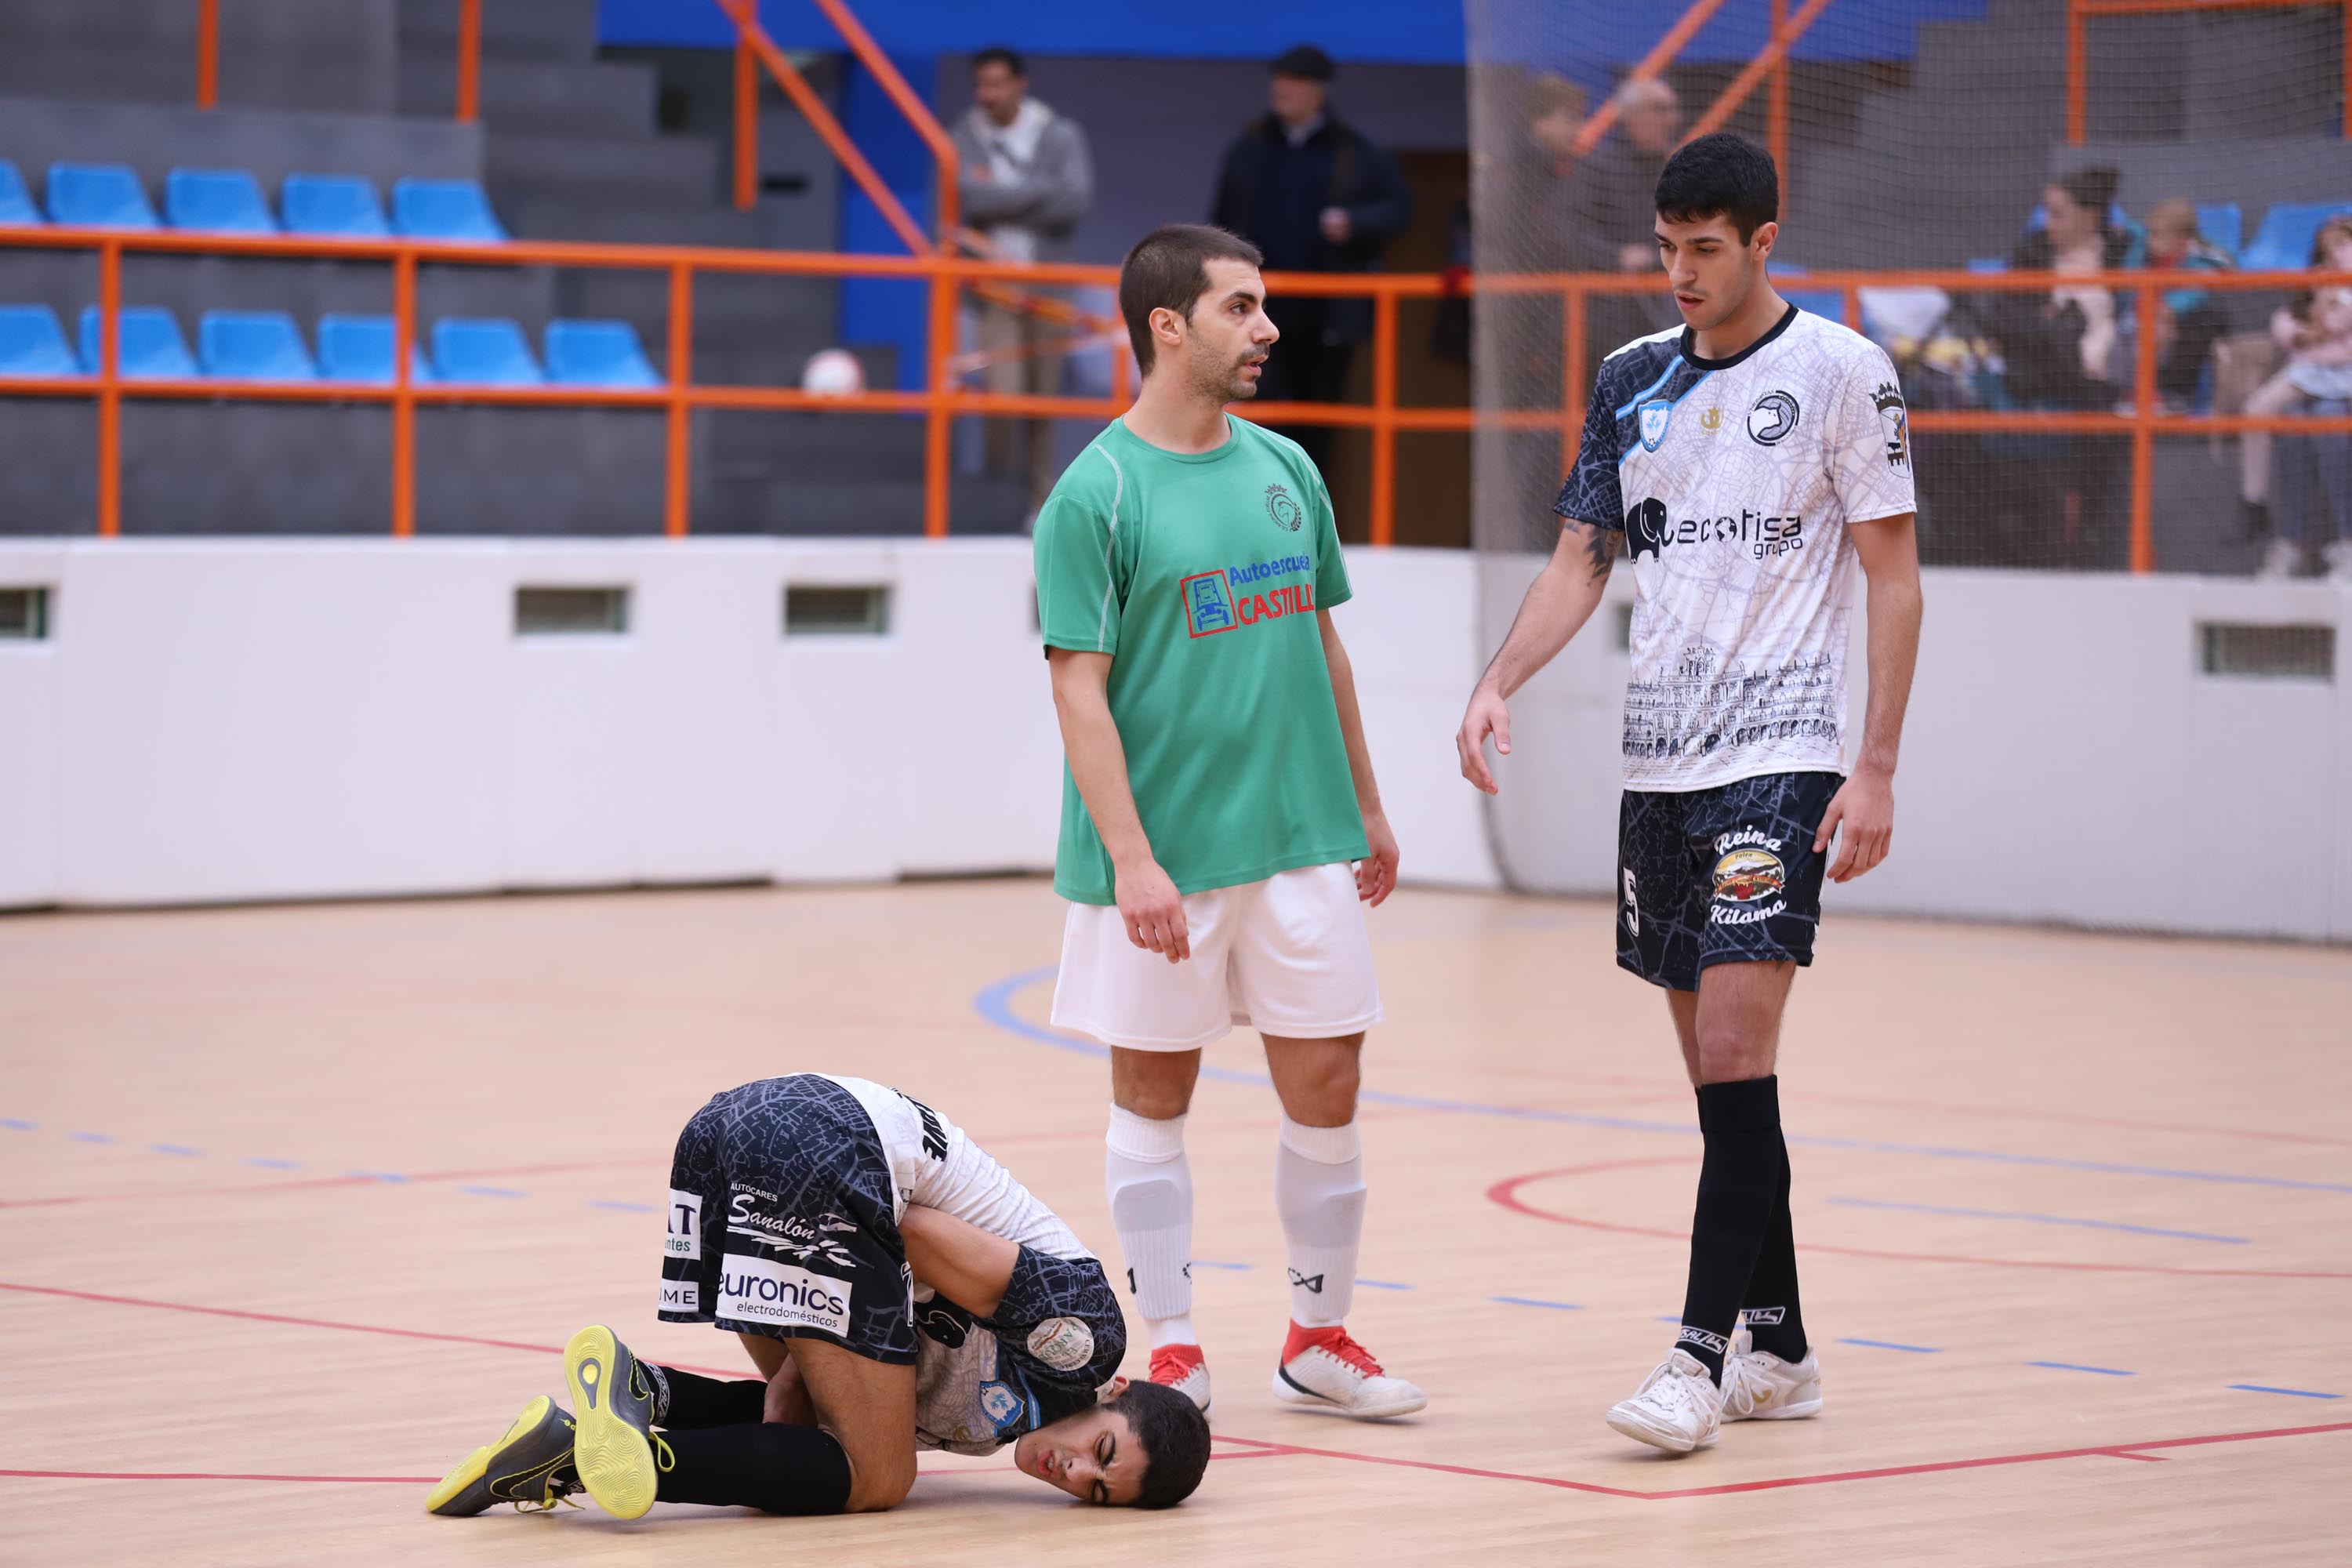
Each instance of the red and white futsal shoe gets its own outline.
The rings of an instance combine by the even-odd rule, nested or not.
[[[1198,1345],[1179,1345],[1161,1346],[1152,1352],[1150,1365],[1150,1382],[1171,1388],[1187,1396],[1205,1415],[1211,1407],[1211,1386],[1202,1352]]]
[[[1379,1419],[1404,1415],[1422,1410],[1428,1401],[1416,1384],[1386,1374],[1379,1363],[1340,1326],[1309,1329],[1293,1322],[1272,1387],[1276,1398],[1299,1408],[1326,1411],[1359,1419]]]
[[[1811,1347],[1800,1362],[1792,1363],[1769,1352],[1755,1351],[1750,1331],[1744,1326],[1737,1330],[1721,1387],[1724,1421],[1804,1419],[1820,1414],[1822,1405],[1819,1362]]]

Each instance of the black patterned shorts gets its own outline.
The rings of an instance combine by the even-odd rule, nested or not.
[[[917,1359],[909,1275],[895,1215],[892,1180],[886,1152],[865,1109],[842,1087],[812,1074],[746,1084],[716,1096],[685,1125],[674,1153],[662,1273],[661,1319],[772,1337],[821,1339],[877,1362],[909,1364]]]
[[[1624,791],[1621,805],[1617,941],[1619,965],[1660,986],[1695,992],[1701,970],[1717,963],[1778,961],[1810,965],[1826,858],[1814,852],[1815,834],[1843,777],[1832,772],[1768,773],[1692,793]]]

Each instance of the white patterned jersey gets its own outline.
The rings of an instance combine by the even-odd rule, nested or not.
[[[1895,371],[1882,349],[1843,325],[1793,307],[1747,351],[1720,361],[1699,356],[1686,328],[1637,339],[1606,358],[1597,375],[1579,456],[1554,510],[1564,517],[1625,532],[1637,589],[1622,745],[1627,789],[1692,792],[1768,773],[1843,770],[1846,665],[1853,553],[1848,525],[1915,510],[1906,413]]]

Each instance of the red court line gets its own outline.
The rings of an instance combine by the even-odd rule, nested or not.
[[[1902,1251],[1808,1242],[1796,1244],[1799,1251],[1880,1259],[2028,1269],[2183,1277],[2284,1279],[2352,1279],[2352,1272],[2322,1270],[2277,1270],[2206,1268],[2048,1259],[2007,1258]],[[1691,1165],[1696,1163],[1687,1154],[1606,1161],[1524,1173],[1497,1182],[1485,1194],[1489,1201],[1520,1215],[1573,1227],[1687,1242],[1688,1232],[1597,1220],[1538,1207],[1517,1195],[1518,1188],[1528,1184],[1559,1177],[1664,1164]]]
[[[1276,1443],[1221,1435],[1221,1440],[1249,1444],[1273,1454],[1292,1454],[1517,1482],[1647,1501],[1658,1501],[2094,1457],[2156,1459],[2139,1450],[2195,1447],[2352,1431],[2352,1421],[2315,1426],[2209,1435],[2077,1448],[1930,1462],[1913,1465],[1773,1479],[1676,1489],[1649,1491],[1450,1464]]]

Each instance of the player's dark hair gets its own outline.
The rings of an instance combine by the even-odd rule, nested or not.
[[[1769,153],[1734,133],[1717,132],[1693,140],[1675,152],[1664,165],[1654,190],[1657,214],[1675,223],[1696,223],[1718,216],[1728,217],[1745,246],[1762,224],[1778,220],[1780,192],[1776,167]]]
[[[1014,77],[1025,79],[1028,76],[1024,57],[1008,46],[997,45],[982,48],[971,58],[971,66],[975,74],[982,68],[992,64],[1002,65]]]
[[[1259,248],[1224,229],[1206,225],[1173,224],[1154,230],[1129,251],[1121,266],[1118,300],[1140,374],[1149,374],[1156,354],[1149,320],[1154,309],[1170,309],[1189,320],[1194,305],[1209,288],[1207,263],[1218,259],[1239,260],[1255,268],[1264,263]]]
[[[1134,1507],[1151,1509],[1170,1508],[1190,1496],[1201,1481],[1210,1454],[1210,1431],[1205,1416],[1187,1395],[1163,1385],[1137,1381],[1099,1408],[1121,1415],[1149,1458]]]

